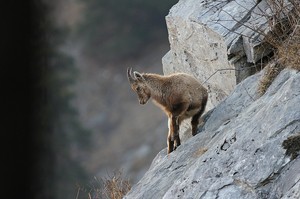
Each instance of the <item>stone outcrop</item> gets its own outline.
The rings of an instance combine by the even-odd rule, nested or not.
[[[234,0],[230,1],[224,0],[180,0],[176,5],[172,7],[166,19],[169,36],[170,50],[163,58],[163,69],[165,74],[176,72],[186,72],[192,74],[200,80],[211,91],[207,108],[211,109],[226,97],[233,89],[236,84],[255,72],[254,64],[270,53],[270,50],[267,45],[261,43],[263,38],[259,32],[263,29],[265,33],[269,31],[267,20],[264,16],[272,12],[266,0],[256,2],[256,0]],[[218,72],[211,77],[211,75],[221,69],[231,69]],[[209,77],[209,81],[205,82]]]
[[[263,37],[270,29],[266,16],[271,14],[274,9],[269,7],[268,0],[255,1],[257,0],[234,0],[230,1],[224,0],[180,0],[177,4],[172,7],[169,13],[166,17],[166,21],[169,35],[170,51],[162,58],[164,75],[176,72],[185,72],[194,75],[209,90],[209,99],[207,104],[206,111],[210,110],[222,101],[233,89],[235,85],[247,77],[255,73],[258,67],[264,60],[265,56],[269,55],[271,51],[269,45],[262,43]],[[184,121],[180,130],[180,136],[183,141],[191,137],[189,121]]]
[[[145,199],[160,198],[168,199],[181,198],[199,198],[203,199],[226,198],[234,199],[283,198],[291,198],[295,199],[300,197],[300,164],[299,149],[300,123],[300,73],[296,71],[285,69],[277,77],[263,96],[259,97],[257,93],[257,86],[263,71],[247,78],[238,85],[229,96],[213,109],[204,115],[205,123],[199,130],[197,135],[189,139],[168,156],[165,148],[157,155],[149,169],[144,176],[125,197],[125,199],[141,198]]]

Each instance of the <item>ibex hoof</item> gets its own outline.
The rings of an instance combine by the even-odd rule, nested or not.
[[[194,136],[198,134],[197,130],[193,130],[195,131],[192,131],[192,136]]]

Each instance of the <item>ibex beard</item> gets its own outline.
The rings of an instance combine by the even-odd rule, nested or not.
[[[168,134],[167,143],[168,147],[167,151],[168,155],[180,145],[179,128],[182,121],[191,117],[192,134],[194,137],[197,133],[197,128],[200,116],[202,115],[205,109],[208,97],[207,89],[200,84],[197,79],[190,75],[185,73],[176,73],[166,76],[149,73],[140,73],[136,71],[132,72],[132,68],[127,68],[127,77],[133,91],[137,92],[139,103],[142,104],[146,104],[151,97],[157,105],[165,112],[168,117],[168,126],[169,130]]]

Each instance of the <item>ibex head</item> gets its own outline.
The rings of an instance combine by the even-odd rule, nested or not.
[[[144,79],[143,75],[136,71],[133,72],[133,77],[132,74],[132,68],[127,68],[127,74],[128,80],[131,86],[132,90],[136,92],[138,96],[139,102],[141,104],[146,104],[150,97],[151,97],[151,93],[150,90],[147,85],[146,82],[145,77]]]

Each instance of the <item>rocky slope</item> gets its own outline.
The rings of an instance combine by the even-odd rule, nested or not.
[[[163,58],[163,69],[165,74],[179,71],[189,73],[198,78],[209,90],[210,94],[203,125],[199,128],[198,135],[190,138],[190,130],[186,122],[181,126],[180,133],[183,143],[177,150],[167,156],[165,148],[156,156],[147,172],[125,197],[126,199],[133,198],[205,198],[209,199],[218,198],[242,199],[247,198],[300,198],[300,158],[298,157],[300,148],[300,89],[300,73],[294,70],[286,69],[281,72],[263,96],[258,96],[258,85],[264,70],[255,74],[255,66],[264,61],[271,51],[270,47],[264,43],[262,35],[269,31],[267,16],[273,11],[269,0],[255,1],[236,0],[232,1],[192,0],[180,0],[170,11],[166,19],[169,34],[170,50]],[[220,69],[228,69],[226,73],[218,73],[210,76]]]
[[[290,138],[288,143],[287,139],[291,136],[296,135],[300,136],[300,72],[286,69],[278,76],[264,95],[259,97],[257,93],[257,86],[263,71],[242,81],[226,99],[205,115],[205,125],[201,128],[196,136],[189,139],[169,155],[166,155],[166,149],[164,149],[156,156],[147,172],[125,197],[126,199],[135,198],[149,199],[154,198],[200,198],[204,199],[223,198],[237,199],[246,198],[300,198],[300,158],[296,156],[299,154],[299,137]],[[294,156],[288,156],[291,152]]]

